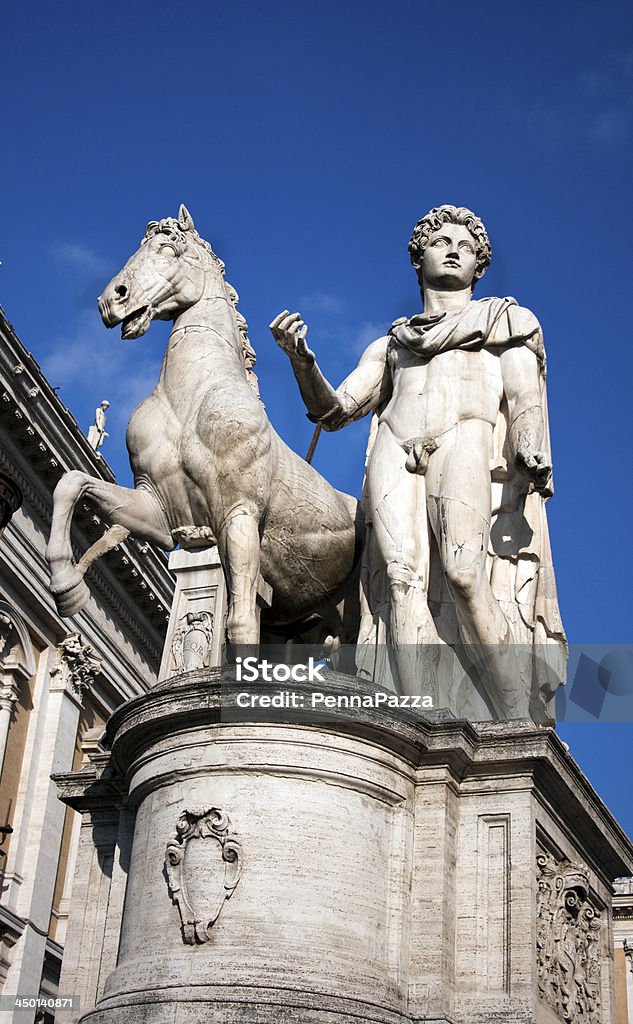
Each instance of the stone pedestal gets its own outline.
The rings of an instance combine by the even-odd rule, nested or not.
[[[238,684],[219,673],[193,672],[166,682],[116,711],[107,729],[112,757],[105,774],[58,777],[63,800],[83,811],[88,838],[92,812],[103,822],[108,791],[118,794],[111,806],[123,807],[122,850],[107,859],[110,882],[80,886],[87,904],[98,890],[101,913],[91,945],[80,900],[75,901],[68,931],[84,928],[82,948],[65,962],[59,991],[68,991],[65,978],[81,987],[82,954],[87,971],[103,940],[105,963],[115,968],[93,987],[96,1008],[82,1007],[84,1024],[318,1024],[552,1024],[565,1019],[598,1024],[614,1024],[611,925],[611,881],[633,869],[633,848],[552,730],[519,723],[474,725],[445,716],[424,721],[411,710],[371,706],[373,690],[356,678],[328,672],[326,684]],[[278,693],[294,695],[295,707],[264,711],[240,705]],[[313,690],[329,694],[331,707],[313,706]],[[124,909],[120,895],[122,872],[128,873]],[[131,854],[127,849],[130,821],[134,820]],[[94,873],[99,859],[83,857]]]
[[[225,663],[225,638],[228,601],[226,582],[216,546],[195,551],[178,549],[169,555],[169,568],[177,578],[158,680],[162,681],[176,674],[197,669],[213,669]],[[260,574],[257,589],[257,614],[271,603],[272,590]]]

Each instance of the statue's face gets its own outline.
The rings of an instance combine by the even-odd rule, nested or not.
[[[466,226],[447,223],[429,237],[423,256],[421,268],[423,284],[432,287],[438,287],[449,290],[457,290],[465,288],[472,284],[476,266],[476,241]]]

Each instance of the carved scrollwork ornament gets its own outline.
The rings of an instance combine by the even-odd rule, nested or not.
[[[583,1021],[587,1024],[601,1024],[601,953],[600,946],[601,916],[589,900],[589,879],[586,869],[580,865],[565,861],[557,862],[548,854],[539,854],[537,858],[538,880],[537,905],[537,955],[539,995],[549,1003],[564,1021]]]
[[[95,654],[92,644],[84,643],[80,633],[74,632],[63,638],[58,645],[58,663],[50,674],[54,677],[60,675],[65,683],[69,684],[75,694],[81,698],[87,690],[91,688],[102,666],[102,659]]]
[[[176,825],[175,836],[167,843],[165,856],[167,880],[171,896],[178,907],[181,919],[183,942],[191,945],[209,941],[211,929],[217,920],[226,900],[230,898],[240,879],[242,862],[242,847],[236,835],[231,830],[231,823],[226,813],[217,807],[194,807],[183,810]],[[203,862],[204,894],[193,892],[194,882],[201,875],[189,864],[195,844],[205,843]],[[199,855],[195,866],[200,867],[201,863]]]

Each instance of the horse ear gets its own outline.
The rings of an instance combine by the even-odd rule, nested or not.
[[[179,210],[178,221],[180,226],[184,231],[194,230],[194,224],[193,219],[185,206],[182,203]]]

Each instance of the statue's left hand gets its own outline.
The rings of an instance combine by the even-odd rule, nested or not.
[[[519,449],[516,454],[516,464],[521,471],[529,478],[537,491],[543,490],[547,485],[550,479],[552,471],[552,466],[546,454],[538,451],[534,452],[523,449]]]

